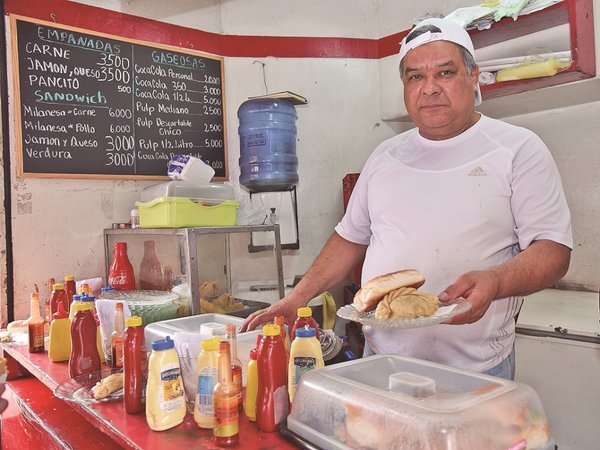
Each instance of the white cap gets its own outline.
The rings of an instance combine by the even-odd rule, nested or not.
[[[473,43],[467,31],[459,24],[450,19],[438,18],[430,18],[422,21],[413,28],[402,41],[399,56],[401,62],[409,51],[421,45],[435,41],[447,41],[452,42],[461,46],[468,50],[475,59]],[[441,33],[428,31],[420,35],[406,43],[406,38],[415,30],[425,25],[432,25],[440,29]],[[477,84],[477,92],[475,98],[475,106],[480,105],[482,100],[479,84]]]

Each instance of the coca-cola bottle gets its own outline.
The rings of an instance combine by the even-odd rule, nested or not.
[[[109,270],[108,285],[118,290],[135,290],[135,277],[133,268],[128,258],[127,251],[127,244],[124,242],[116,242],[114,245],[114,256]]]
[[[163,273],[161,265],[156,252],[155,240],[146,240],[144,243],[144,254],[140,265],[139,278],[140,289],[145,290],[163,290]]]

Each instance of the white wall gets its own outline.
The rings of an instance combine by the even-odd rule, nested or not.
[[[269,91],[291,90],[307,97],[310,105],[297,107],[299,174],[298,197],[301,250],[284,252],[284,276],[304,273],[342,215],[342,178],[347,173],[358,172],[371,151],[379,142],[413,125],[409,123],[382,122],[380,110],[380,79],[382,67],[377,60],[308,58],[225,58],[227,130],[230,178],[242,202],[247,202],[247,193],[237,184],[239,148],[236,110],[247,97],[264,93],[263,69]],[[61,277],[69,272],[79,279],[103,274],[102,230],[115,222],[125,222],[141,188],[150,183],[138,181],[76,180],[17,178],[14,163],[16,145],[12,142],[12,187],[14,266],[16,318],[27,316],[28,299],[34,283],[42,284],[50,276]],[[374,2],[336,0],[324,1],[265,0],[249,2],[240,0],[164,2],[160,0],[103,1],[87,0],[81,2],[177,24],[225,34],[331,36],[375,38],[397,32],[408,27],[412,18],[423,14],[415,4],[390,0]],[[511,117],[509,121],[530,127],[544,139],[555,155],[561,171],[574,217],[576,247],[567,279],[583,284],[596,284],[599,255],[595,252],[600,238],[592,225],[598,221],[600,196],[594,177],[598,171],[597,130],[600,104],[594,103],[535,115]],[[438,12],[448,13],[461,2],[437,2]],[[597,0],[595,5],[597,14],[600,6]]]

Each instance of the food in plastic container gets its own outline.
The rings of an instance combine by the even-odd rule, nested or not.
[[[370,357],[329,366],[308,372],[300,379],[287,424],[290,431],[324,449],[373,448],[498,449],[554,449],[554,443],[550,436],[546,417],[539,398],[534,390],[527,385],[482,374],[456,369],[439,364],[395,355],[377,355]]]

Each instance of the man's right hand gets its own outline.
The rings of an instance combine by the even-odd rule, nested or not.
[[[291,327],[297,316],[297,312],[298,306],[287,297],[273,304],[267,308],[256,311],[249,315],[242,326],[240,331],[242,332],[254,330],[254,329],[263,324],[272,323],[275,316],[284,316],[286,324]]]

